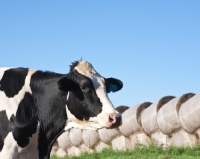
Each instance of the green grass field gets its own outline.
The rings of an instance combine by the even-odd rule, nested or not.
[[[100,153],[95,152],[90,154],[88,153],[84,153],[77,157],[65,157],[62,159],[200,159],[200,145],[198,145],[194,147],[183,147],[179,148],[171,146],[165,149],[165,150],[159,147],[155,146],[155,144],[151,144],[148,146],[146,146],[138,144],[134,149],[135,150],[128,151],[130,150],[122,151],[118,151],[116,152],[111,149],[112,148],[106,149],[105,149]],[[60,159],[60,158],[53,156],[52,155],[51,159]]]

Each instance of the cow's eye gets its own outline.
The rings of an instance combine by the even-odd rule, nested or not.
[[[80,86],[81,90],[84,92],[88,92],[89,88],[85,86]]]

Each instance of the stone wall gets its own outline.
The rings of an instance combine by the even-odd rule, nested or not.
[[[132,149],[136,143],[148,144],[152,138],[158,146],[166,147],[170,145],[179,146],[191,146],[196,144],[199,142],[200,134],[200,94],[196,95],[192,93],[182,95],[181,97],[166,96],[154,103],[146,102],[129,108],[125,110],[122,114],[122,124],[119,128],[115,129],[101,129],[96,131],[92,130],[83,130],[74,128],[62,134],[57,140],[57,141],[53,147],[51,154],[61,157],[67,155],[71,156],[78,155],[82,152],[88,151],[86,152],[100,151],[105,148],[111,145],[114,151],[115,150]],[[118,110],[122,110],[120,107]]]

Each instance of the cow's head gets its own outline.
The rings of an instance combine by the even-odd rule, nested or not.
[[[95,70],[91,64],[85,61],[77,61],[72,64],[70,69],[70,73],[65,77],[61,78],[58,82],[59,88],[62,91],[67,92],[67,107],[66,105],[68,120],[68,124],[66,130],[72,127],[77,127],[85,129],[96,129],[104,127],[110,128],[113,127],[118,127],[121,123],[121,114],[115,110],[112,104],[107,95],[107,93],[111,92],[115,92],[121,89],[123,85],[121,81],[117,79],[113,78],[104,78]]]

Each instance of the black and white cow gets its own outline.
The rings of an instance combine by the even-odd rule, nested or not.
[[[120,80],[113,78],[104,78],[97,72],[95,70],[91,64],[85,61],[76,61],[71,65],[69,74],[61,74],[50,72],[37,71],[26,68],[1,68],[0,71],[0,159],[48,159],[50,155],[51,149],[54,142],[61,133],[73,127],[84,129],[97,129],[105,127],[110,128],[119,126],[121,122],[121,114],[115,110],[106,93],[118,91],[124,86]]]

